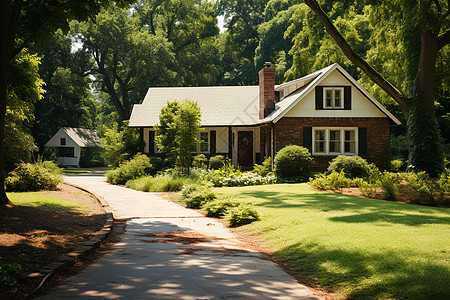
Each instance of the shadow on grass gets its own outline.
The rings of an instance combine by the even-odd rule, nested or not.
[[[347,295],[349,299],[449,299],[450,293],[449,279],[450,275],[449,269],[441,265],[431,264],[425,264],[419,257],[415,257],[413,253],[400,253],[393,251],[374,254],[330,249],[314,244],[304,244],[299,243],[282,249],[275,254],[283,260],[288,261],[292,256],[297,258],[295,262],[289,262],[293,270],[309,279],[314,278],[317,283],[328,286],[352,286],[354,291]]]
[[[331,211],[344,211],[350,215],[329,218],[332,221],[354,223],[384,222],[396,224],[401,224],[409,226],[418,226],[426,224],[450,224],[450,213],[448,217],[432,215],[438,212],[447,213],[446,209],[440,208],[434,208],[386,201],[373,199],[368,199],[352,196],[337,194],[317,192],[303,193],[299,192],[243,191],[238,196],[244,198],[251,197],[263,200],[254,204],[256,206],[271,208],[289,209],[298,208],[306,208],[324,212]]]

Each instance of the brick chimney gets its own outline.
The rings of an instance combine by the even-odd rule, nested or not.
[[[271,62],[264,62],[264,68],[259,71],[259,118],[263,119],[272,112],[275,108],[275,93],[274,89],[275,83],[275,68],[272,68]]]

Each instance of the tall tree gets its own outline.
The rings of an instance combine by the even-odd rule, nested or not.
[[[411,1],[405,0],[394,1],[392,5],[381,4],[380,8],[395,12],[392,8],[393,5],[403,18],[402,32],[406,51],[404,62],[407,68],[405,77],[411,81],[411,87],[408,95],[388,81],[358,54],[353,49],[326,14],[316,0],[305,0],[305,2],[322,21],[327,31],[331,35],[348,59],[357,66],[374,82],[398,103],[407,121],[409,146],[409,164],[418,170],[424,170],[436,177],[443,169],[443,158],[441,137],[435,115],[435,96],[436,62],[440,50],[450,42],[450,7],[449,2],[434,0]]]
[[[0,2],[0,204],[6,204],[9,202],[4,189],[5,170],[4,169],[4,156],[3,152],[5,133],[5,122],[8,78],[9,72],[8,67],[11,60],[27,46],[30,42],[41,43],[45,42],[54,31],[59,28],[67,29],[70,20],[77,19],[86,19],[98,13],[101,7],[111,2],[107,0],[84,0],[76,1],[58,0],[35,2],[36,1],[14,0],[4,0]],[[115,1],[118,2],[125,2],[125,0]]]
[[[89,57],[80,51],[72,51],[72,39],[59,29],[44,48],[37,51],[41,59],[41,65],[39,71],[41,77],[46,83],[45,89],[46,91],[41,100],[35,104],[34,117],[34,121],[32,124],[32,132],[39,148],[42,151],[45,144],[56,132],[59,128],[65,126],[70,127],[93,128],[96,111],[96,106],[90,88],[90,79],[87,71],[91,62]]]

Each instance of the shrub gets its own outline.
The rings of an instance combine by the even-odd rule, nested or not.
[[[36,191],[43,190],[55,190],[57,186],[62,180],[61,176],[49,170],[38,164],[21,163],[17,168],[10,172],[8,176],[5,180],[5,186],[7,191],[16,192]]]
[[[225,160],[224,156],[220,155],[216,155],[216,156],[211,157],[209,161],[209,168],[215,170],[221,169],[225,162]]]
[[[149,159],[146,155],[138,153],[131,160],[121,163],[119,167],[115,169],[107,171],[106,176],[109,183],[116,184],[124,184],[128,181],[145,175],[150,173],[152,169],[152,166]]]
[[[271,157],[268,157],[267,159],[263,161],[261,165],[255,164],[253,171],[255,173],[261,176],[267,176],[271,171],[272,173],[272,162]]]
[[[195,156],[194,155],[193,162],[192,166],[198,168],[206,169],[208,164],[208,160],[204,154],[199,154]]]
[[[276,154],[274,163],[277,176],[284,177],[296,177],[304,175],[309,173],[310,167],[313,160],[309,151],[309,150],[303,147],[295,145],[290,145],[283,148]]]
[[[309,184],[314,188],[321,190],[340,190],[343,188],[356,186],[361,183],[361,180],[353,180],[346,177],[344,171],[337,172],[333,170],[330,174],[321,174],[317,175],[313,178],[310,178]]]
[[[383,171],[383,176],[381,177],[380,184],[383,189],[383,198],[391,200],[395,200],[396,198],[397,191],[395,182],[397,177],[393,174],[386,171],[384,173]]]
[[[366,178],[369,174],[369,165],[366,160],[358,156],[353,156],[339,155],[331,161],[327,171],[332,172],[330,171],[334,171],[340,172],[342,169],[349,178]]]
[[[185,184],[187,184],[192,181],[187,178],[181,178],[173,177],[168,174],[161,174],[163,175],[158,175],[154,177],[150,176],[145,176],[131,180],[127,181],[126,187],[141,191],[148,192],[175,192],[181,190]]]
[[[400,159],[393,159],[395,160],[391,160],[390,165],[390,170],[393,172],[399,172],[402,167],[403,167],[404,163],[404,161]]]
[[[260,219],[258,212],[252,207],[248,205],[244,204],[240,204],[239,206],[234,207],[230,207],[224,217],[230,224],[231,227],[235,227],[245,225],[251,223]]]
[[[212,200],[216,199],[215,193],[211,190],[209,186],[202,185],[198,184],[190,184],[192,185],[187,185],[183,188],[182,193],[182,198],[188,208],[199,208],[203,205]]]
[[[236,207],[240,205],[240,203],[230,198],[223,198],[219,199],[216,199],[210,202],[206,203],[203,207],[203,209],[207,212],[207,216],[210,217],[216,217],[218,218],[224,216],[227,212],[230,207]]]
[[[366,183],[368,182],[363,182],[359,185],[359,189],[360,191],[362,196],[372,198],[376,196],[376,192],[377,186],[376,184]]]

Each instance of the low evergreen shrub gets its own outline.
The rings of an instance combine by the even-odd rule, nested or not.
[[[151,173],[152,169],[152,166],[149,159],[146,155],[138,153],[131,160],[121,163],[119,167],[115,169],[107,171],[106,176],[109,183],[116,184],[124,184],[128,181]]]
[[[219,169],[224,165],[225,161],[225,160],[224,156],[220,155],[216,155],[216,156],[211,157],[209,161],[209,168],[214,170],[218,170]]]
[[[256,163],[252,172],[264,177],[268,175],[271,171],[272,173],[272,162],[271,157],[268,157],[267,159],[263,161],[261,165],[257,164]]]
[[[184,202],[188,208],[193,208],[197,209],[201,207],[205,204],[217,198],[216,197],[215,193],[211,190],[209,186],[197,184],[192,184],[184,187],[182,191],[182,198]]]
[[[276,154],[274,162],[274,166],[277,176],[284,178],[304,176],[309,173],[310,169],[313,159],[308,149],[300,146],[294,145],[290,145],[283,148]]]
[[[236,207],[240,205],[240,202],[237,201],[230,198],[223,198],[219,199],[216,199],[212,201],[205,204],[202,208],[207,212],[207,216],[210,217],[215,217],[219,218],[224,216],[227,212],[230,207]]]
[[[196,168],[206,169],[208,165],[208,160],[204,154],[199,154],[195,156],[194,155],[192,166]]]
[[[329,172],[335,171],[339,172],[343,170],[348,178],[366,178],[369,174],[370,169],[369,164],[366,160],[359,156],[355,156],[339,155],[330,162],[328,169]]]
[[[246,204],[239,204],[241,205],[235,207],[231,207],[227,209],[227,213],[224,215],[224,219],[228,221],[230,223],[230,227],[236,227],[244,225],[251,223],[260,219],[258,212],[252,207]]]
[[[45,190],[55,190],[58,184],[62,182],[62,177],[58,174],[60,169],[57,166],[53,171],[46,168],[40,164],[20,163],[17,168],[10,172],[8,176],[5,180],[5,185],[6,191],[11,192],[21,192]],[[54,166],[49,163],[48,166]]]

